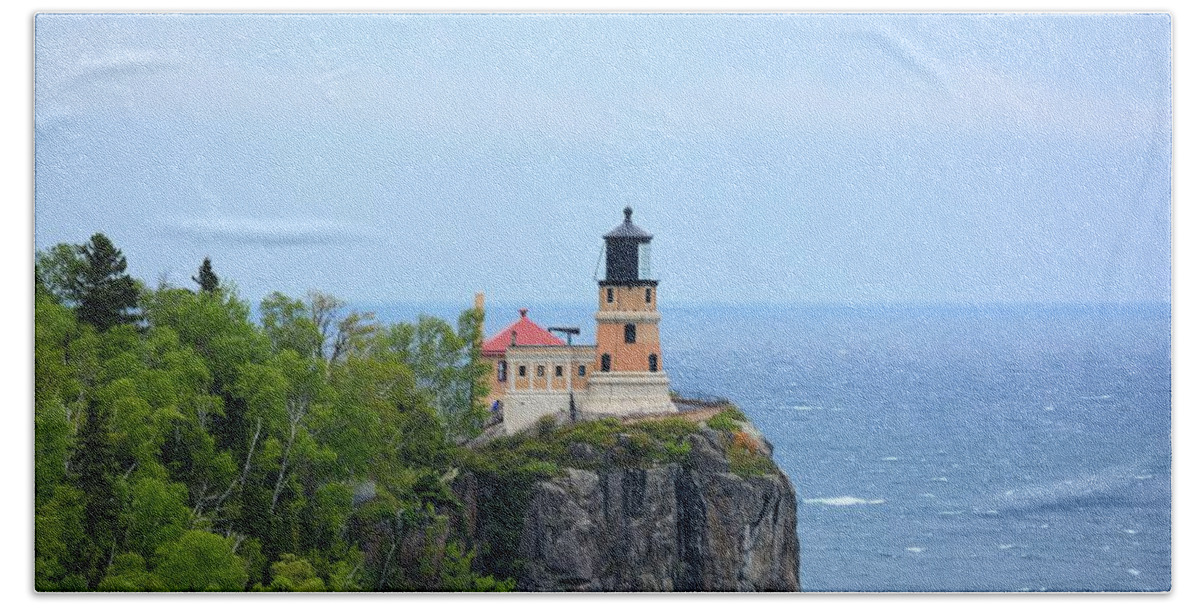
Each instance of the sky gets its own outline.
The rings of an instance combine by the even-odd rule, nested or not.
[[[635,222],[655,235],[653,261],[663,305],[752,302],[791,304],[1170,302],[1171,288],[1171,18],[1164,14],[908,15],[40,15],[34,21],[35,248],[106,233],[127,254],[131,272],[148,283],[188,284],[203,256],[251,302],[275,290],[298,296],[316,288],[355,302],[463,302],[479,290],[502,302],[593,303],[602,234],[620,222],[622,207],[633,206]]]

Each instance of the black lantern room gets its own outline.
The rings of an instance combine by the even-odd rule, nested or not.
[[[631,222],[633,210],[627,206],[624,210],[625,221],[604,236],[606,256],[606,272],[605,279],[600,285],[654,285],[658,282],[651,279],[649,246],[653,236]]]

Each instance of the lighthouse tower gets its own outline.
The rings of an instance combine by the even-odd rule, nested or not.
[[[587,400],[581,406],[582,414],[594,416],[673,412],[659,339],[659,323],[661,316],[657,309],[657,281],[653,279],[650,267],[650,242],[654,236],[632,223],[632,209],[626,206],[624,222],[605,235],[606,271],[604,279],[599,281],[595,363],[589,381]]]

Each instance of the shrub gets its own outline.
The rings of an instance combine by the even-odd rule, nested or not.
[[[742,451],[730,451],[728,455],[731,472],[741,477],[748,477],[772,475],[778,472],[771,459],[755,452],[749,453]]]
[[[758,441],[749,434],[743,431],[735,431],[725,454],[729,460],[731,472],[742,477],[761,476],[773,474],[777,472],[774,462],[759,451]]]
[[[683,418],[671,418],[643,421],[632,424],[629,428],[644,430],[651,436],[660,441],[678,441],[686,439],[688,435],[699,431],[699,424]]]
[[[617,433],[621,432],[622,426],[618,420],[611,418],[601,419],[582,422],[572,425],[561,430],[557,439],[568,445],[572,443],[586,443],[601,448],[609,448],[615,445]]]
[[[732,432],[741,430],[741,426],[738,422],[744,422],[748,420],[741,411],[734,407],[730,406],[708,420],[706,424],[710,428],[716,430]]]
[[[539,438],[545,438],[550,436],[557,426],[557,421],[553,415],[547,415],[539,418],[535,424],[534,435]]]

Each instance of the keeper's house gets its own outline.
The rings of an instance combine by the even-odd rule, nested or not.
[[[571,345],[531,320],[526,309],[521,309],[519,319],[485,341],[481,352],[492,368],[489,404],[501,413],[505,432],[514,433],[530,427],[541,417],[551,415],[564,420],[674,412],[659,342],[658,281],[649,278],[649,247],[653,236],[632,223],[632,208],[624,208],[625,221],[604,236],[606,273],[599,282],[595,345]],[[476,297],[476,307],[483,307],[482,293]]]

